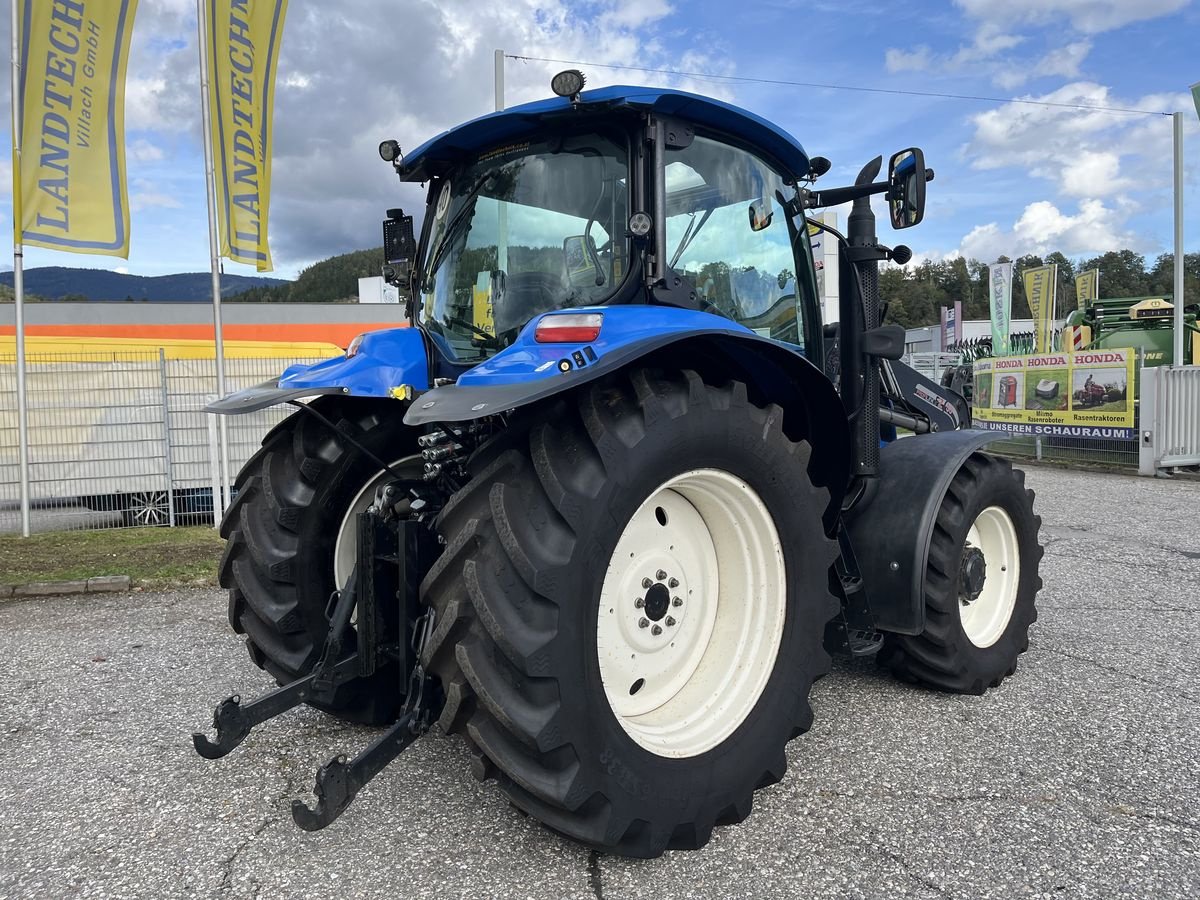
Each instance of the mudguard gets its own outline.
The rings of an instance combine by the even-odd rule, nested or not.
[[[465,421],[526,406],[592,381],[660,348],[692,338],[725,338],[753,352],[783,352],[798,367],[805,367],[820,375],[807,359],[785,345],[767,339],[728,319],[708,313],[663,306],[634,305],[578,308],[542,314],[526,325],[511,346],[460,376],[455,384],[438,388],[422,396],[408,411],[404,420],[409,425]],[[576,315],[582,313],[600,313],[604,318],[597,339],[584,343],[539,343],[534,339],[538,323],[555,315]]]
[[[266,382],[229,395],[205,406],[207,411],[220,414],[247,413],[296,398],[326,394],[386,398],[426,390],[429,386],[429,364],[423,335],[417,328],[396,328],[365,333],[353,354],[332,358],[313,365],[294,365],[287,368],[278,380]]]
[[[916,435],[891,442],[881,450],[880,477],[868,503],[857,505],[844,519],[877,629],[904,634],[920,634],[925,626],[924,575],[937,513],[949,485],[965,460],[973,453],[1003,435],[975,430],[961,430]]]
[[[790,411],[802,408],[807,417],[803,435],[809,439],[814,457],[814,477],[837,498],[842,497],[849,479],[850,433],[841,401],[827,377],[794,347],[761,336],[730,319],[708,313],[665,306],[631,305],[571,309],[547,313],[529,322],[511,346],[460,376],[456,383],[429,391],[413,401],[403,420],[410,425],[467,421],[525,407],[576,388],[651,356],[670,356],[671,364],[701,368],[704,362],[725,364],[742,374],[759,396]],[[551,316],[601,312],[604,316],[599,335],[588,343],[538,343],[535,339],[537,323]]]

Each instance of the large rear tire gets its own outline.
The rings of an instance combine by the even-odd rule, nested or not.
[[[964,461],[941,502],[931,543],[925,579],[926,627],[920,635],[889,635],[879,659],[901,677],[951,692],[981,694],[1015,672],[1020,654],[1029,647],[1029,628],[1037,617],[1035,598],[1043,583],[1037,571],[1044,550],[1037,541],[1041,520],[1033,511],[1034,492],[1024,487],[1024,473],[1003,459],[977,452]]]
[[[481,456],[475,478],[444,508],[438,523],[448,547],[422,583],[424,601],[436,610],[436,627],[425,652],[425,664],[441,678],[447,699],[440,722],[445,731],[463,734],[475,753],[477,778],[494,777],[511,802],[557,831],[595,848],[641,857],[705,845],[715,825],[737,822],[749,815],[754,789],[779,781],[786,769],[785,744],[812,724],[808,690],[831,664],[822,644],[825,625],[839,608],[828,585],[835,548],[822,527],[830,495],[808,476],[809,446],[785,436],[781,408],[750,403],[743,383],[709,386],[694,372],[635,371],[620,374],[532,413]]]
[[[345,558],[338,562],[337,552],[353,552],[353,540],[345,538],[355,522],[354,510],[365,508],[373,495],[373,483],[384,475],[378,463],[308,412],[298,410],[267,435],[260,450],[245,465],[236,480],[237,493],[221,524],[221,535],[228,540],[219,570],[220,585],[229,589],[229,622],[236,633],[245,635],[251,660],[283,685],[309,672],[319,657],[328,628],[326,613],[338,569],[343,581],[348,573]],[[320,413],[386,463],[404,465],[418,459],[414,433],[400,425],[402,407],[340,397],[337,401],[316,402]],[[398,676],[394,666],[384,666],[373,678],[344,685],[331,702],[312,704],[349,721],[378,725],[393,720],[399,709]],[[346,645],[346,653],[354,651],[353,633]]]

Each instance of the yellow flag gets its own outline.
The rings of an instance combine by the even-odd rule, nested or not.
[[[1053,350],[1051,346],[1055,317],[1055,306],[1057,279],[1056,274],[1057,266],[1052,264],[1023,271],[1023,279],[1026,295],[1035,324],[1035,354],[1049,353]]]
[[[1075,282],[1077,298],[1077,307],[1083,310],[1087,301],[1098,299],[1098,289],[1099,269],[1094,269],[1078,273]]]
[[[209,71],[209,97],[221,255],[256,267],[259,272],[272,270],[267,228],[270,199],[272,129],[274,85],[287,0],[208,0],[206,7],[207,55]]]
[[[124,90],[130,38],[138,0],[17,0],[21,69],[20,165],[13,170],[19,188],[14,197],[19,243],[64,251],[129,257],[129,226],[124,149]]]

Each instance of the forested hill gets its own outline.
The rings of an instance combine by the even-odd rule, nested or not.
[[[24,273],[25,291],[30,298],[53,300],[135,300],[158,301],[209,301],[212,296],[211,273],[185,273],[161,276],[139,276],[98,269],[55,267],[27,268]],[[268,286],[285,286],[290,283],[275,278],[227,274],[222,276],[222,297],[227,299],[247,289]],[[13,288],[14,272],[0,272],[0,285]]]
[[[358,300],[358,278],[380,275],[383,262],[383,247],[350,252],[320,261],[303,270],[294,282],[286,282],[245,290],[232,299],[240,301],[279,302],[329,302]]]
[[[959,258],[941,262],[929,262],[903,267],[890,266],[880,271],[881,298],[888,303],[888,321],[909,328],[937,324],[940,320],[940,309],[962,300],[965,319],[986,319],[990,317],[988,299],[988,268],[983,262]],[[1014,319],[1031,317],[1020,274],[1023,270],[1047,264],[1058,264],[1058,311],[1060,316],[1075,305],[1074,273],[1096,268],[1100,270],[1099,288],[1101,297],[1128,297],[1173,293],[1173,254],[1162,254],[1149,268],[1144,257],[1130,250],[1107,252],[1099,257],[1072,262],[1059,252],[1052,253],[1044,258],[1030,255],[1015,260],[1014,269],[1012,315]],[[1190,303],[1200,300],[1200,252],[1185,255],[1185,296]]]

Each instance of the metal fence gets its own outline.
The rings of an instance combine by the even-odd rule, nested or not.
[[[31,526],[34,531],[85,529],[212,522],[214,486],[219,484],[217,423],[202,407],[216,396],[216,367],[212,359],[168,359],[162,351],[26,355]],[[18,443],[15,358],[0,354],[0,532],[20,532]],[[228,426],[229,468],[234,474],[258,447],[261,436],[290,411],[284,406],[230,418]],[[226,359],[228,389],[235,390],[273,378],[289,363],[318,361],[271,358]]]
[[[1139,473],[1154,476],[1160,469],[1200,465],[1200,366],[1167,366],[1142,371],[1141,404],[1144,426],[1139,430],[1141,459]]]
[[[1041,435],[1015,435],[1000,439],[988,445],[988,451],[1014,457],[1086,465],[1137,469],[1139,462],[1139,443],[1136,438],[1122,439]]]

